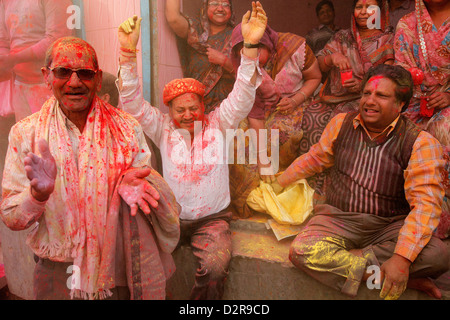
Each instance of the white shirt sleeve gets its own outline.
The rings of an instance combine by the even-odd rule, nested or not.
[[[120,66],[120,76],[122,80],[122,90],[117,85],[120,95],[120,100],[122,109],[132,115],[141,125],[145,134],[159,147],[164,128],[164,124],[169,116],[164,114],[158,109],[150,105],[150,103],[144,100],[137,72],[137,63],[125,63]],[[117,84],[119,80],[115,83]]]
[[[237,73],[237,77],[233,89],[225,100],[221,103],[220,107],[213,111],[210,116],[210,120],[218,116],[221,130],[232,129],[236,129],[241,121],[248,115],[254,105],[257,88],[262,84],[262,73],[259,67],[259,57],[255,59],[248,58],[242,53],[241,64]],[[257,75],[255,86],[251,82],[251,80],[256,71]]]

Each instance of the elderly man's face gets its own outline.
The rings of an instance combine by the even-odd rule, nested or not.
[[[71,114],[81,112],[88,113],[97,91],[101,89],[102,74],[101,70],[96,70],[94,66],[92,55],[88,50],[79,46],[71,48],[55,48],[54,57],[50,68],[43,71],[47,82],[51,88],[55,97],[58,101],[64,113],[70,118]],[[70,70],[74,71],[79,70],[70,74]]]
[[[396,97],[395,92],[397,86],[396,83],[389,79],[381,76],[373,76],[365,85],[359,107],[360,113],[366,127],[374,132],[382,131],[398,117],[404,104],[398,101]]]
[[[172,100],[171,105],[169,109],[169,113],[178,129],[179,128],[187,130],[193,138],[194,134],[194,125],[196,121],[203,121],[204,117],[204,105],[198,95],[193,93],[186,93]]]

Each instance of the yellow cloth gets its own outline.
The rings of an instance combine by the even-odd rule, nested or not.
[[[252,191],[247,198],[247,203],[253,210],[271,215],[277,223],[284,224],[297,225],[301,224],[312,214],[313,208],[313,200],[314,190],[310,187],[305,179],[303,179],[294,183],[283,189],[277,184],[268,184],[262,181],[260,182],[260,186]]]

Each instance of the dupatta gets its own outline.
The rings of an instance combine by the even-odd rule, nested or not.
[[[202,8],[200,14],[200,19],[196,20],[184,15],[188,22],[189,26],[187,41],[187,45],[196,53],[193,58],[187,54],[189,49],[185,42],[180,39],[177,42],[180,53],[180,59],[184,76],[197,79],[206,86],[205,97],[205,101],[206,113],[211,112],[215,105],[210,105],[217,96],[223,96],[224,100],[230,91],[216,93],[214,98],[209,98],[209,94],[215,89],[217,85],[224,75],[224,69],[221,65],[211,64],[206,54],[208,48],[211,47],[219,51],[228,57],[231,55],[231,31],[234,26],[235,13],[234,15],[232,0],[230,0],[231,10],[232,15],[225,30],[215,35],[210,35],[210,22],[207,14],[208,6],[208,0],[203,0]],[[220,88],[217,90],[224,90],[224,88]]]
[[[392,29],[389,24],[389,15],[387,2],[385,1],[380,9],[380,29],[382,33],[363,39],[360,34],[354,15],[352,13],[350,29],[342,30],[336,33],[330,41],[318,55],[326,56],[338,52],[344,55],[349,59],[353,72],[353,77],[357,79],[362,80],[365,74],[371,67],[383,64],[387,61],[395,59],[393,44],[393,36]],[[322,102],[334,104],[358,99],[361,95],[358,93],[350,93],[342,86],[341,82],[340,71],[334,66],[330,72],[319,94]]]
[[[422,85],[416,87],[416,91],[422,92],[429,96],[438,91],[450,91],[450,17],[439,28],[435,26],[425,5],[423,0],[416,0],[416,7],[415,11],[407,15],[400,20],[397,29],[395,37],[395,52],[396,64],[400,65],[407,69],[414,67],[419,68],[423,71],[425,77]]]

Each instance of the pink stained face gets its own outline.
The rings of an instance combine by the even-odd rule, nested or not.
[[[355,6],[354,13],[355,20],[358,27],[363,28],[367,28],[367,22],[369,18],[375,12],[371,12],[369,9],[370,6],[378,6],[378,4],[376,0],[359,0],[356,4]]]
[[[191,93],[186,93],[172,100],[171,105],[169,109],[169,113],[173,120],[177,128],[188,130],[192,137],[194,134],[194,126],[196,121],[203,121],[204,117],[204,104],[201,100],[197,94]]]
[[[364,123],[368,129],[378,130],[383,130],[399,116],[403,105],[398,102],[395,94],[396,84],[390,79],[380,76],[375,76],[368,81],[364,88],[362,97],[360,101],[359,111]]]
[[[230,4],[228,0],[210,0],[208,3],[207,15],[209,20],[212,24],[220,26],[225,25],[230,21],[232,15],[230,6],[223,6],[222,3],[226,3]],[[215,6],[216,3],[220,5]]]
[[[266,46],[262,45],[259,50],[259,62],[262,67],[266,65],[270,57],[270,51]]]
[[[97,92],[101,87],[102,73],[99,69],[93,80],[81,80],[75,72],[71,75],[69,79],[58,79],[51,70],[44,69],[44,76],[48,84],[51,88],[55,97],[66,115],[75,112],[84,112],[88,111]],[[50,68],[62,67],[72,69],[86,69],[95,70],[93,59],[89,51],[79,45],[73,45],[73,47],[57,49]]]

